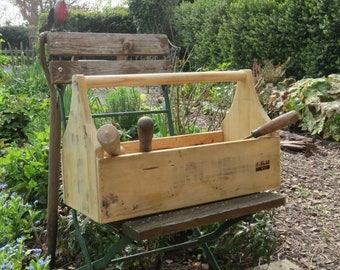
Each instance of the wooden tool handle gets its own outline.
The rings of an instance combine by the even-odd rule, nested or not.
[[[139,119],[137,123],[137,130],[139,141],[139,151],[142,152],[147,152],[152,150],[152,141],[154,129],[154,125],[153,121],[150,117],[144,116]]]
[[[252,131],[250,136],[246,137],[246,139],[252,137],[257,138],[257,137],[265,135],[280,129],[284,127],[297,121],[299,117],[298,113],[295,111],[291,111],[273,119],[262,126]]]
[[[100,127],[97,132],[97,138],[99,142],[105,151],[106,152],[111,155],[114,156],[118,155],[123,154],[125,153],[125,149],[120,145],[120,136],[118,131],[116,127],[110,124],[107,124]]]

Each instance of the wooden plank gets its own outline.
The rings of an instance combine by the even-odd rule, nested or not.
[[[71,111],[70,120],[64,133],[63,138],[62,165],[64,201],[71,205],[75,209],[84,213],[89,213],[94,220],[99,219],[98,214],[98,184],[96,180],[98,177],[95,166],[89,166],[89,164],[96,164],[96,152],[102,148],[96,138],[97,131],[94,125],[89,106],[86,91],[78,91],[85,88],[83,77],[73,84],[73,89],[71,103]]]
[[[152,141],[152,149],[155,150],[169,149],[174,148],[199,145],[208,144],[212,143],[223,142],[223,133],[220,131],[213,131],[215,132],[197,133],[199,134],[182,135],[160,138],[154,138]],[[139,140],[135,140],[137,141],[123,142],[121,144],[125,149],[127,154],[130,153],[135,153],[139,151]]]
[[[143,216],[204,203],[230,198],[277,188],[280,186],[280,172],[279,137],[266,137],[264,138],[241,141],[225,142],[152,151],[145,153],[134,153],[100,159],[97,160],[99,189],[100,223],[104,223],[127,219],[134,217]],[[76,198],[81,198],[82,194],[74,194]],[[95,166],[89,163],[88,167]]]
[[[72,80],[72,75],[76,74],[91,75],[99,75],[122,74],[154,73],[168,72],[172,72],[172,65],[170,60],[137,60],[115,61],[96,60],[90,61],[50,61],[50,71],[52,79],[52,84],[64,83],[69,84]]]
[[[112,86],[145,86],[164,85],[175,84],[194,83],[217,82],[223,82],[244,81],[247,77],[247,73],[243,70],[238,71],[198,72],[186,72],[164,73],[153,74],[119,75],[90,76],[85,77],[87,87],[91,88],[100,88]]]
[[[122,227],[124,234],[125,234],[137,240],[141,240],[177,232],[208,224],[222,221],[227,219],[231,219],[253,214],[259,211],[265,210],[284,205],[285,201],[285,197],[281,195],[268,192],[264,192],[221,201],[198,206],[164,213],[157,215],[141,218],[123,223]]]
[[[49,32],[47,36],[47,40],[50,56],[106,56],[129,55],[139,56],[144,55],[169,55],[169,43],[166,35],[160,34],[132,34],[110,33],[90,33],[68,32]]]

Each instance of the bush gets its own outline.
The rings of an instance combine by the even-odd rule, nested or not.
[[[21,48],[21,42],[23,46],[23,48],[29,48],[29,27],[25,26],[1,26],[0,29],[0,33],[2,33],[2,38],[6,41],[3,45],[3,49],[8,49]]]
[[[258,265],[264,261],[268,263],[270,262],[270,258],[274,253],[279,243],[279,236],[272,222],[272,218],[268,212],[261,211],[253,215],[250,221],[242,221],[233,226],[232,227],[225,237],[221,238],[219,243],[217,252],[222,252],[225,258],[225,256],[230,258],[226,269],[229,269],[233,262],[237,264],[248,262],[253,266]]]
[[[0,248],[0,261],[1,269],[4,270],[18,269],[39,270],[50,269],[49,264],[50,260],[49,256],[43,257],[41,248],[37,248],[27,249],[25,242],[26,238],[21,237],[17,239],[16,243],[8,243]]]
[[[0,137],[10,142],[17,142],[19,143],[27,141],[26,131],[27,133],[27,125],[35,118],[39,117],[42,110],[46,110],[49,103],[47,99],[42,99],[30,96],[27,94],[14,95],[5,90],[0,88]]]
[[[190,51],[193,49],[190,59],[190,70],[195,70],[203,67],[213,69],[217,67],[217,65],[223,62],[228,62],[228,57],[222,53],[220,43],[215,41],[219,31],[219,27],[224,21],[224,15],[230,1],[208,0],[198,0],[193,3],[184,2],[175,9],[174,16],[172,22],[175,34],[175,45],[186,48]]]
[[[225,11],[225,19],[219,30],[218,36],[219,44],[221,48],[222,54],[228,56],[228,59],[235,68],[251,68],[254,58],[258,59],[262,64],[264,60],[270,59],[275,63],[286,60],[287,56],[282,53],[281,37],[278,32],[277,25],[280,15],[279,5],[276,0],[263,0],[265,1],[252,0],[248,1],[242,0],[233,1]]]
[[[13,143],[4,150],[3,157],[0,157],[0,181],[6,183],[10,192],[15,192],[24,198],[24,202],[31,202],[37,200],[39,201],[39,208],[44,209],[47,203],[47,189],[48,167],[48,141],[49,139],[47,129],[49,128],[46,126],[46,131],[32,133],[28,135],[30,143],[25,143],[20,148],[17,144]]]
[[[173,8],[178,4],[179,0],[129,0],[128,2],[130,11],[133,17],[133,21],[137,29],[138,33],[158,33],[167,34],[170,39],[173,40],[173,35],[171,22],[171,18],[173,15]]]
[[[33,269],[37,270],[48,269],[49,257],[44,258],[42,253],[40,237],[41,227],[37,227],[41,224],[41,212],[35,208],[39,201],[35,201],[31,204],[24,201],[19,195],[14,192],[10,194],[8,192],[6,184],[0,184],[0,229],[1,233],[0,238],[0,261],[1,269]],[[36,243],[40,243],[39,248],[28,248],[28,245],[32,246],[32,232],[34,232]]]
[[[218,130],[221,126],[223,118],[224,119],[226,111],[230,108],[234,94],[235,84],[231,83],[200,83],[198,84],[185,84],[181,86],[173,86],[170,92],[171,96],[172,109],[175,127],[176,129],[176,134],[183,134],[198,133],[204,131]],[[202,115],[205,115],[205,119],[204,124],[202,121]]]
[[[1,231],[0,240],[0,247],[10,242],[14,239],[21,237],[25,237],[26,238],[31,237],[31,233],[35,223],[39,221],[38,217],[40,214],[38,211],[34,210],[36,203],[33,205],[27,203],[18,195],[14,192],[10,195],[5,192],[7,185],[5,184],[0,184],[0,227]]]
[[[177,36],[175,41],[176,45],[194,48],[193,53],[190,59],[191,69],[203,67],[214,69],[219,62],[230,62],[235,69],[246,68],[251,68],[255,57],[262,66],[265,60],[270,60],[274,64],[283,63],[289,58],[291,59],[286,72],[287,76],[302,77],[306,75],[315,77],[332,73],[338,73],[340,69],[340,45],[338,41],[340,37],[339,27],[340,23],[340,2],[334,0],[328,1],[306,0],[265,0],[261,1],[256,0],[218,1],[198,0],[193,3],[183,2],[175,11],[173,22]]]
[[[141,95],[139,91],[134,88],[129,88],[121,87],[113,91],[109,92],[108,96],[106,98],[106,102],[109,112],[124,112],[139,111],[141,108]],[[113,122],[115,125],[119,125],[118,128],[126,131],[130,130],[129,135],[136,137],[137,132],[136,128],[138,120],[140,116],[134,114],[115,116]]]
[[[307,131],[314,135],[319,135],[326,139],[333,139],[340,142],[340,119],[339,84],[339,75],[333,75],[326,78],[321,78],[313,79],[309,78],[298,81],[290,86],[288,89],[277,90],[273,91],[269,101],[269,110],[273,113],[280,111],[285,111],[296,110],[302,116],[299,125],[303,131]]]
[[[115,33],[136,33],[136,29],[133,23],[132,17],[127,9],[122,7],[118,7],[114,8],[106,8],[103,12],[95,11],[87,12],[89,11],[73,11],[69,12],[69,16],[65,26],[65,30],[73,32],[92,32]],[[45,13],[40,16],[39,21],[39,28],[47,22],[47,18],[48,14]]]
[[[39,117],[42,128],[44,128],[43,119],[46,123],[48,120],[43,112],[46,111],[49,104],[48,98],[48,89],[46,81],[37,59],[35,63],[28,68],[24,66],[14,67],[6,73],[3,79],[3,87],[0,87],[0,137],[9,141],[24,142],[27,140],[26,131],[27,133],[27,125],[35,119]]]

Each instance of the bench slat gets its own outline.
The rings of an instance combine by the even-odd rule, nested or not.
[[[53,84],[59,84],[57,83],[66,84],[70,84],[72,80],[72,75],[76,74],[91,75],[101,75],[124,74],[156,73],[167,72],[172,72],[172,65],[170,60],[127,60],[117,61],[95,60],[86,61],[81,60],[79,61],[54,61],[50,62],[50,69],[52,81]]]
[[[263,192],[235,198],[183,209],[164,213],[157,215],[141,218],[125,222],[122,226],[123,233],[136,240],[142,240],[181,231],[208,224],[218,222],[222,220],[231,219],[253,214],[259,211],[265,210],[284,205],[285,201],[285,197],[281,195],[270,192]]]
[[[137,56],[146,55],[169,55],[169,43],[166,35],[160,34],[134,34],[100,33],[90,33],[68,32],[49,32],[47,39],[50,56],[104,56],[127,55]]]

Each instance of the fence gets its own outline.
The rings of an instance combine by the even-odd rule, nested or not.
[[[23,43],[20,43],[20,48],[15,47],[14,49],[8,44],[9,49],[3,49],[1,54],[11,57],[11,65],[17,66],[20,65],[30,65],[35,61],[36,57],[36,52],[34,48],[33,49],[25,48],[23,47]]]

